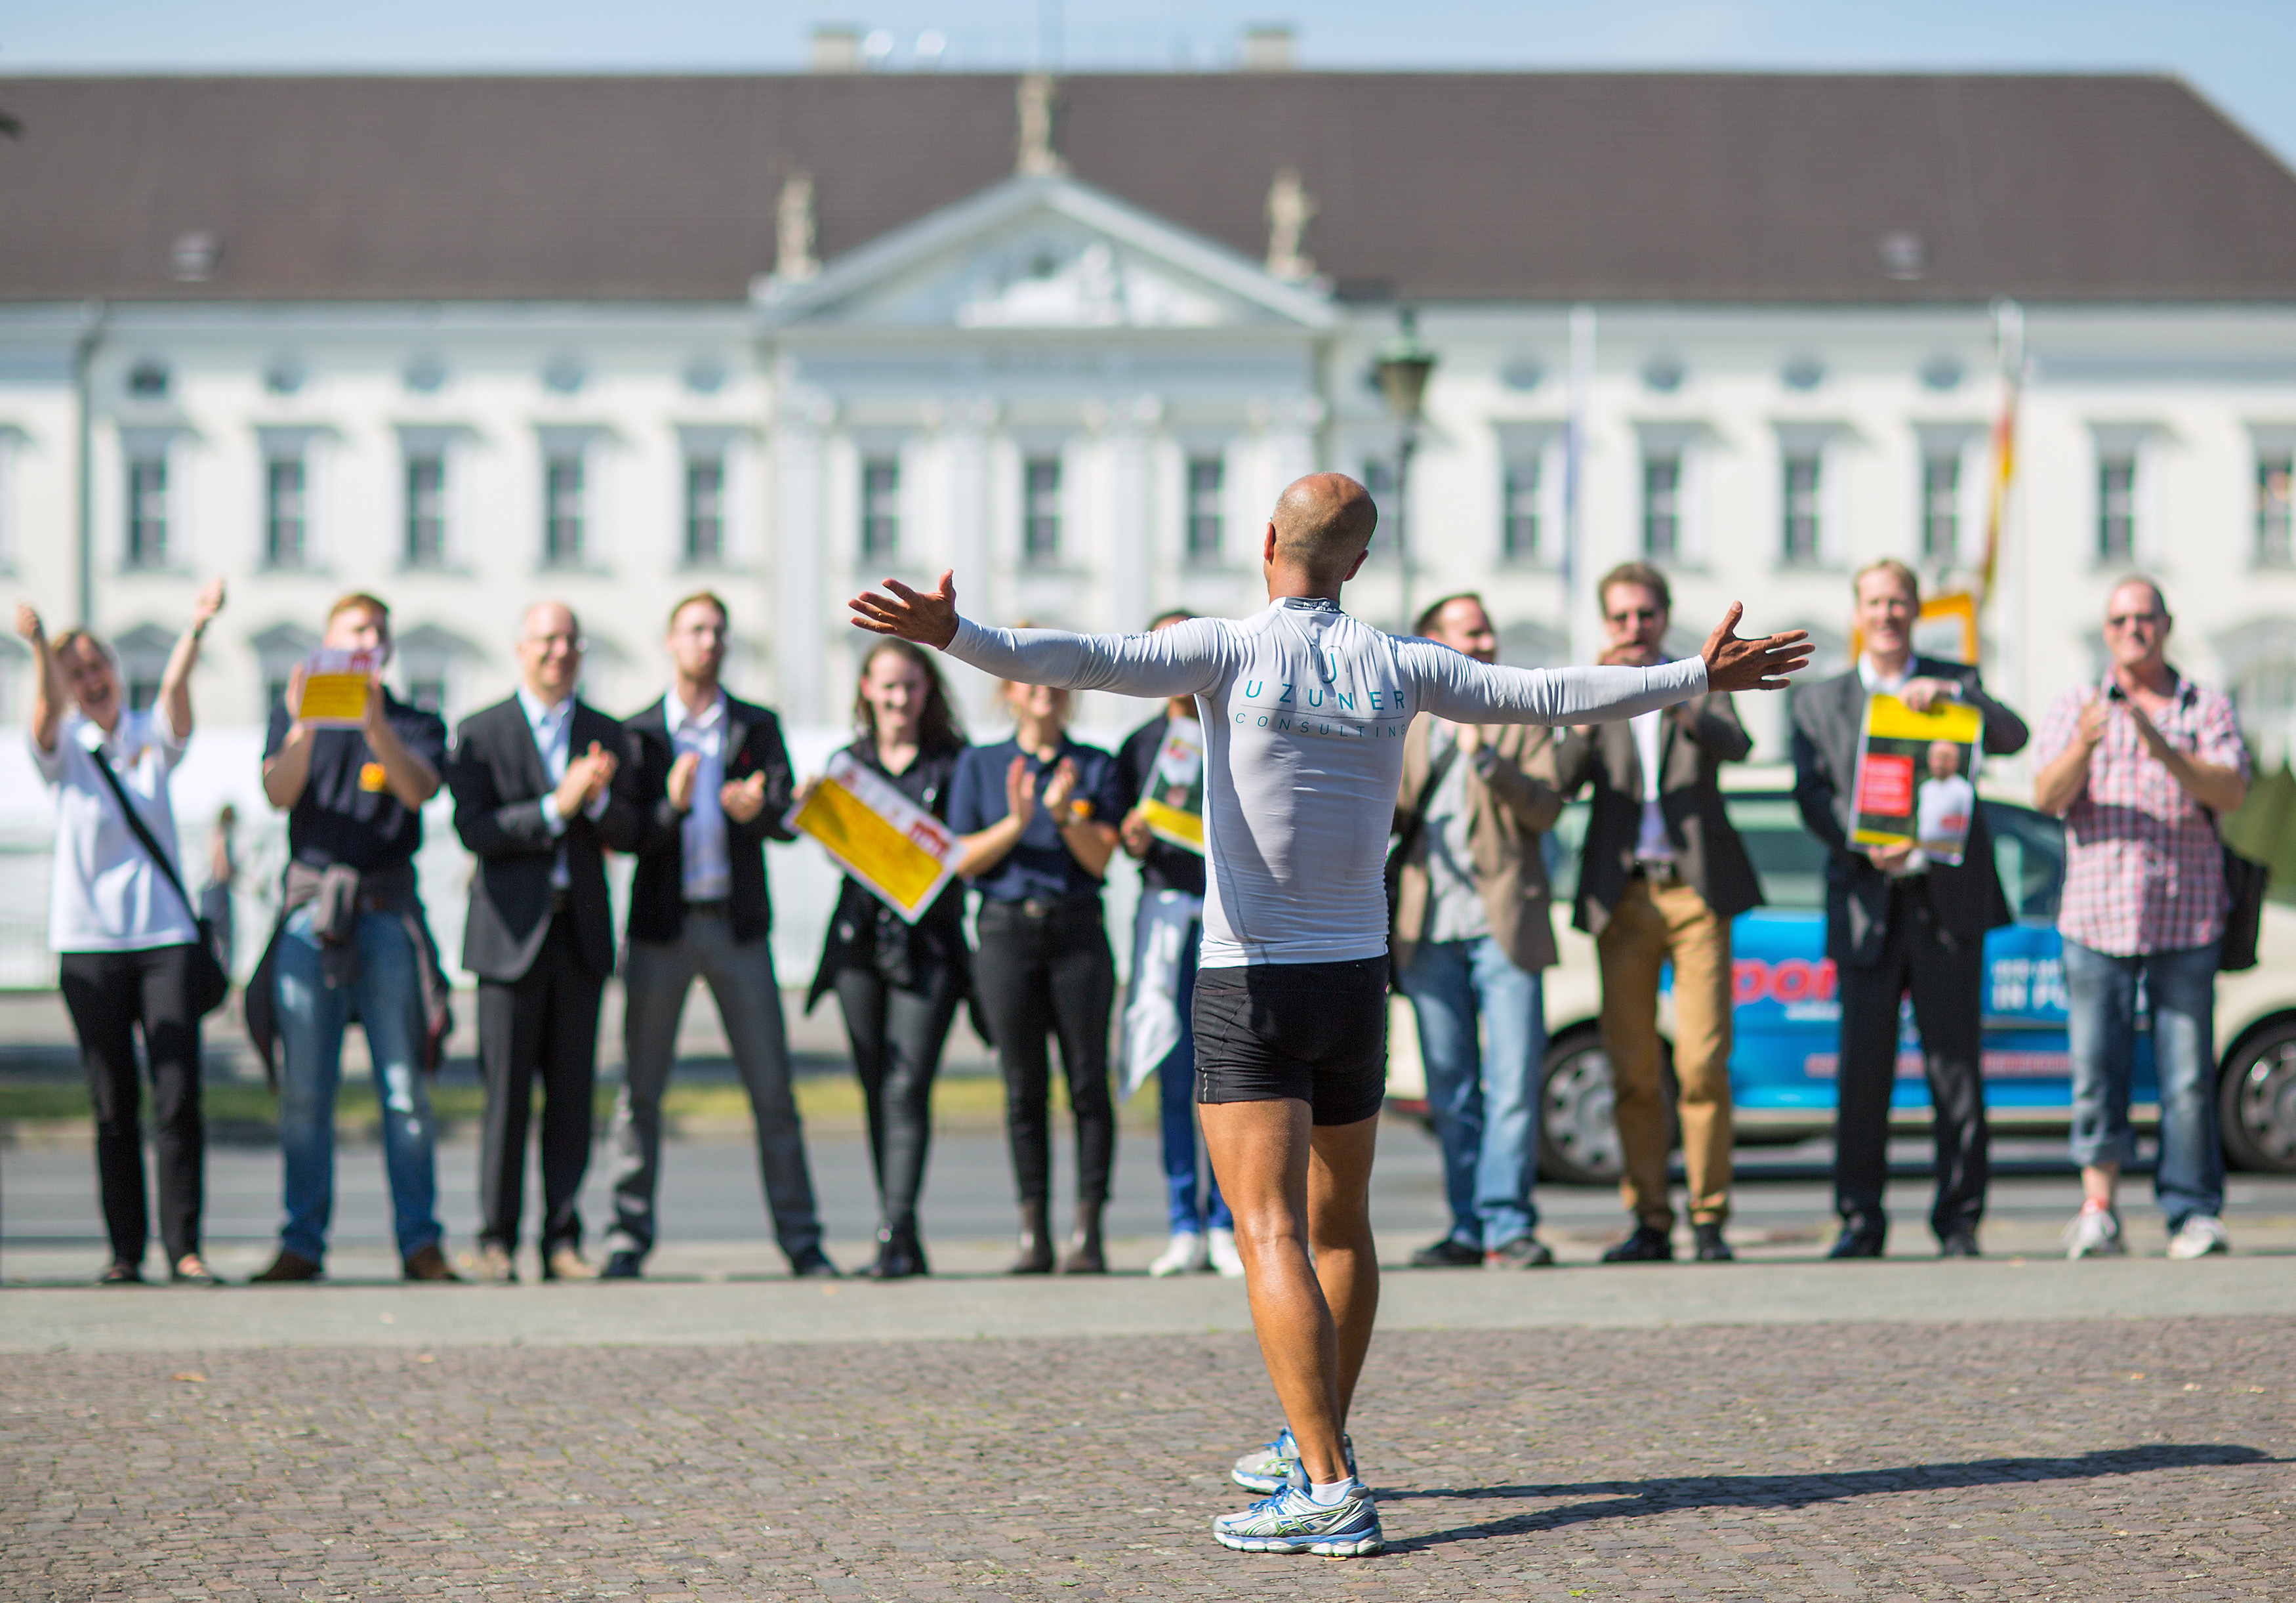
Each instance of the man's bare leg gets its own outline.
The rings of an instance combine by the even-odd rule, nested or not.
[[[1314,1127],[1305,1101],[1286,1099],[1200,1105],[1199,1108],[1210,1157],[1234,1218],[1255,1326],[1263,1357],[1310,1481],[1326,1484],[1347,1478],[1341,1438],[1355,1385],[1370,1342],[1378,1301],[1378,1272],[1368,1215],[1368,1180],[1375,1143],[1376,1116],[1350,1125]]]

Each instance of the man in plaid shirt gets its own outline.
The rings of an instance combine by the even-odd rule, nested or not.
[[[2128,1115],[2139,976],[2149,1004],[2161,1097],[2162,1139],[2154,1188],[2170,1231],[2169,1256],[2187,1260],[2229,1250],[2220,1217],[2224,1170],[2218,1125],[2213,1014],[2214,980],[2228,900],[2215,819],[2241,805],[2251,766],[2228,697],[2185,679],[2164,660],[2172,622],[2162,592],[2149,579],[2128,578],[2110,593],[2104,629],[2112,667],[2102,685],[2070,689],[2051,707],[2038,740],[2037,805],[2066,819],[2068,867],[2061,914],[2073,1085],[2072,1155],[2082,1166],[2084,1206],[2066,1233],[2069,1258],[2124,1252],[2114,1198],[2120,1168],[2136,1152]]]

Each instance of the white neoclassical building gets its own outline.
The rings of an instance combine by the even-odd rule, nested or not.
[[[841,602],[866,581],[955,569],[968,607],[988,617],[1124,629],[1169,606],[1235,613],[1259,604],[1258,530],[1282,484],[1318,465],[1356,472],[1382,498],[1384,535],[1352,604],[1382,623],[1444,592],[1480,589],[1519,662],[1587,652],[1595,574],[1636,555],[1669,570],[1685,635],[1740,598],[1756,627],[1809,626],[1840,659],[1850,570],[1884,554],[1961,584],[1982,563],[2008,357],[2024,381],[1983,655],[1990,683],[2030,713],[2095,670],[2103,591],[2132,566],[2162,577],[2188,668],[2234,686],[2259,752],[2276,760],[2296,733],[2296,177],[2184,85],[2155,78],[1269,73],[1037,78],[849,73],[685,78],[19,78],[0,86],[24,133],[0,151],[0,583],[111,637],[145,695],[198,579],[227,574],[234,596],[196,686],[211,751],[241,770],[271,698],[340,590],[373,588],[394,604],[408,693],[455,714],[508,692],[518,614],[545,595],[573,603],[592,642],[588,695],[624,711],[660,693],[659,634],[674,599],[707,585],[734,605],[742,688],[776,704],[812,752],[844,721],[855,657]],[[1398,523],[1397,432],[1369,375],[1407,309],[1436,363]],[[0,653],[9,719],[28,698],[12,640]],[[1143,711],[1108,700],[1083,718],[1114,731]],[[1763,747],[1782,756],[1778,705],[1755,718]]]

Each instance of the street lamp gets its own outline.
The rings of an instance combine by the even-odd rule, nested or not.
[[[1398,334],[1381,350],[1374,367],[1387,412],[1398,426],[1394,503],[1391,513],[1398,556],[1402,629],[1412,627],[1412,566],[1408,534],[1408,482],[1411,461],[1416,448],[1425,390],[1436,359],[1433,352],[1418,341],[1415,310],[1406,307],[1400,312]]]

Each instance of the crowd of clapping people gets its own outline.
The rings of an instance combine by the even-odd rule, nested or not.
[[[333,1204],[334,1111],[346,1025],[361,1025],[372,1056],[398,1249],[409,1280],[516,1280],[535,1089],[541,1090],[539,1267],[545,1279],[639,1277],[656,1242],[663,1100],[693,982],[709,988],[750,1103],[767,1212],[793,1275],[831,1277],[792,1083],[763,855],[804,794],[774,713],[724,690],[729,610],[708,592],[680,601],[668,621],[667,693],[621,720],[579,699],[585,641],[570,608],[541,602],[521,621],[517,692],[448,729],[372,678],[360,728],[305,723],[299,670],[268,728],[261,785],[289,828],[279,919],[244,997],[250,1033],[278,1089],[284,1224],[264,1283],[321,1278]],[[1206,859],[1151,832],[1137,807],[1169,725],[1200,717],[1195,699],[1177,696],[1111,753],[1070,737],[1069,691],[1007,682],[1010,738],[969,744],[931,649],[882,637],[862,657],[849,754],[961,838],[959,876],[913,922],[848,875],[807,1003],[835,994],[863,1092],[880,1204],[873,1278],[929,1272],[921,1224],[934,1080],[954,1022],[968,1007],[1001,1064],[1020,1229],[1013,1274],[1104,1272],[1102,1221],[1115,1158],[1111,1040],[1160,1089],[1170,1238],[1153,1271],[1242,1273],[1232,1221],[1196,1136],[1193,1007]],[[1541,972],[1557,960],[1541,843],[1572,795],[1592,798],[1572,921],[1595,939],[1630,1227],[1606,1261],[1669,1261],[1677,1250],[1669,1158],[1678,1128],[1694,1257],[1730,1260],[1732,919],[1761,901],[1761,884],[1724,808],[1718,773],[1751,746],[1726,692],[1578,728],[1412,720],[1391,845],[1392,981],[1414,1008],[1452,1222],[1414,1264],[1525,1270],[1550,1263],[1533,1196],[1545,1032]],[[2038,803],[2069,824],[2063,933],[2082,1204],[2066,1235],[2074,1257],[2124,1251],[2115,1186],[2136,1151],[2128,1107],[2140,979],[2161,1075],[2162,1133],[2156,1189],[2177,1258],[2226,1251],[2210,1008],[2226,902],[2214,819],[2239,805],[2250,769],[2228,699],[2169,666],[2167,599],[2147,579],[2116,586],[2104,621],[2111,670],[2049,709],[2035,751]],[[28,605],[16,624],[37,658],[29,742],[57,808],[50,940],[89,1078],[111,1284],[139,1281],[148,1238],[136,1032],[149,1065],[160,1239],[175,1281],[217,1284],[201,1253],[201,1016],[218,1001],[212,944],[179,870],[168,782],[193,733],[190,677],[224,590],[204,589],[150,709],[129,709],[111,654],[85,629],[50,636]],[[1980,1008],[1985,931],[2010,921],[1979,810],[1958,862],[1856,843],[1851,798],[1866,696],[1975,708],[1987,754],[2015,754],[2031,737],[1970,667],[1915,655],[1916,576],[1887,560],[1855,576],[1857,662],[1796,696],[1791,729],[1802,817],[1829,850],[1827,950],[1841,976],[1835,1258],[1879,1256],[1901,1000],[1910,995],[1932,1104],[1938,1185],[1930,1222],[1944,1255],[1976,1255],[1988,1178]],[[475,861],[460,963],[475,979],[483,1112],[479,1239],[459,1274],[439,1224],[429,1081],[444,1052],[450,996],[414,872],[425,804],[443,787]],[[614,1215],[594,1257],[576,1204],[589,1162],[603,988],[619,970],[626,1070],[605,1141]],[[1600,582],[1605,665],[1655,665],[1671,618],[1666,577],[1628,563]],[[1143,888],[1123,1020],[1101,892],[1118,851],[1140,860]],[[1065,1241],[1053,1225],[1048,1099],[1055,1044],[1073,1116],[1078,1191]],[[1463,593],[1426,608],[1416,633],[1489,663],[1497,638],[1480,598]],[[389,654],[389,607],[361,593],[333,604],[324,646]],[[625,929],[613,930],[606,852],[636,859]],[[1672,966],[1671,1089],[1657,1009]]]

